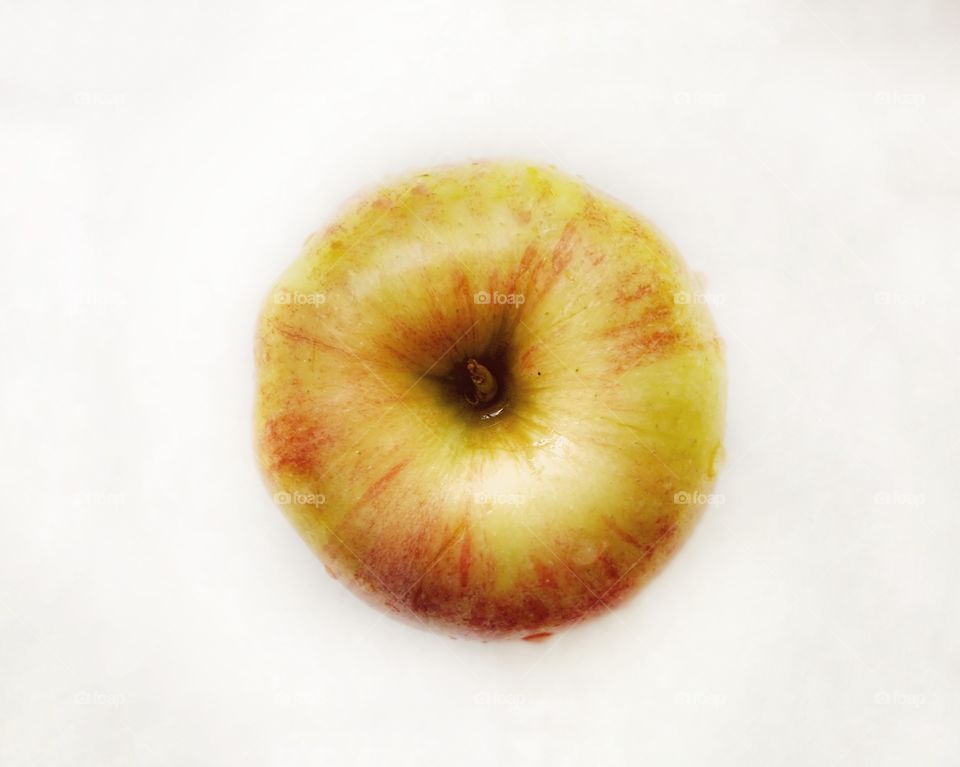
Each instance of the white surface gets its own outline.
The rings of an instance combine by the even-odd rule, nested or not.
[[[960,240],[960,7],[954,2],[669,2],[444,4],[63,2],[6,2],[0,14],[1,309],[0,765],[512,764],[953,765],[960,763],[958,612],[958,247]],[[329,579],[262,488],[251,449],[252,335],[258,305],[273,280],[344,198],[385,176],[436,163],[505,155],[553,163],[627,202],[656,221],[706,279],[730,358],[728,462],[717,491],[725,496],[662,576],[619,612],[540,645],[454,643],[385,619]]]

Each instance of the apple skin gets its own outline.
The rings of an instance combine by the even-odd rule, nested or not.
[[[256,352],[258,383],[255,423],[257,448],[265,479],[289,519],[335,577],[378,606],[402,618],[451,635],[537,638],[616,604],[654,573],[690,531],[713,481],[722,449],[725,384],[722,346],[705,305],[681,297],[697,293],[696,283],[673,248],[642,217],[558,170],[517,162],[480,162],[432,170],[400,179],[352,201],[332,225],[312,237],[268,297],[260,316]],[[495,411],[480,413],[463,396],[463,366],[469,359],[494,360],[502,391]]]

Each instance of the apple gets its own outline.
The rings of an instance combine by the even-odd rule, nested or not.
[[[536,638],[618,604],[659,568],[689,532],[714,481],[720,454],[726,398],[722,346],[696,283],[677,253],[648,222],[613,200],[555,169],[516,162],[479,162],[417,173],[354,199],[329,227],[312,237],[266,299],[257,330],[256,444],[265,479],[285,513],[334,576],[384,610],[451,635]]]

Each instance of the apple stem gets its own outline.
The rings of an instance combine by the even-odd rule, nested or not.
[[[465,399],[472,406],[485,405],[495,398],[498,390],[498,383],[490,371],[476,360],[471,358],[467,361],[466,366],[474,391],[465,393]]]

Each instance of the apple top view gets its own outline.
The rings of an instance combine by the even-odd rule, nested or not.
[[[336,220],[313,237],[270,293],[262,310],[257,337],[256,445],[266,480],[279,505],[336,579],[398,617],[444,634],[535,639],[615,606],[657,570],[691,530],[720,463],[725,401],[723,349],[706,306],[689,298],[698,288],[679,255],[647,221],[599,192],[554,169],[517,162],[480,162],[412,174],[352,201]]]

